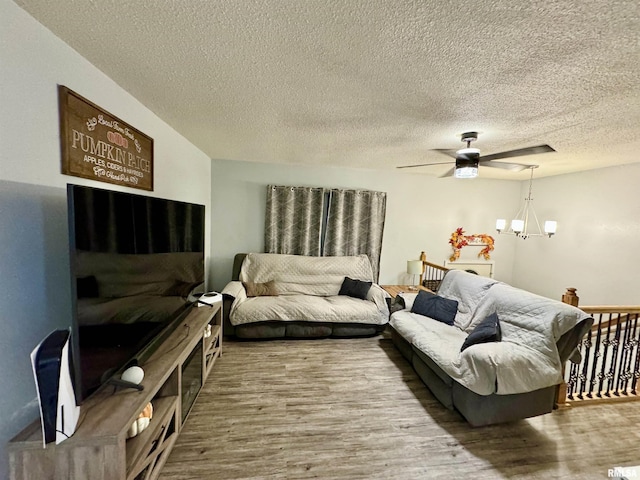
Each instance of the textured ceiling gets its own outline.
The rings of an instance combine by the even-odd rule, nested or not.
[[[220,159],[390,169],[400,165],[447,161],[447,157],[430,149],[460,148],[459,134],[470,129],[482,132],[474,146],[486,154],[547,143],[558,152],[508,160],[539,164],[536,178],[640,161],[640,4],[639,0],[573,1],[535,0],[423,1],[357,0],[66,0],[19,0],[15,2],[215,160]],[[530,174],[481,167],[481,177],[523,179]],[[411,169],[404,172],[438,175],[448,170],[448,165]]]

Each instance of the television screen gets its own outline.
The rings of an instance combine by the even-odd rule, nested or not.
[[[67,188],[73,309],[72,342],[75,392],[79,404],[128,365],[142,364],[153,351],[180,322],[192,304],[193,293],[204,291],[204,241],[205,207],[200,205],[69,184]]]

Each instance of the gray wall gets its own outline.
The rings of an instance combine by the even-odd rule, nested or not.
[[[204,204],[210,214],[210,159],[85,59],[9,0],[0,0],[0,133],[0,315],[1,408],[0,425],[0,479],[8,476],[6,442],[39,416],[36,393],[29,355],[34,347],[54,329],[67,328],[71,321],[66,194],[66,183],[76,183]],[[65,85],[142,131],[154,139],[154,192],[145,192],[82,179],[61,174],[57,84]],[[207,242],[211,238],[207,222]]]
[[[69,327],[71,311],[70,303],[68,239],[66,216],[66,193],[64,189],[41,186],[34,186],[0,181],[0,271],[2,275],[2,291],[0,295],[0,357],[3,366],[0,370],[0,383],[3,387],[0,399],[0,408],[4,413],[0,418],[0,431],[6,436],[8,432],[16,433],[17,427],[26,425],[38,417],[38,408],[29,356],[32,349],[52,330]]]

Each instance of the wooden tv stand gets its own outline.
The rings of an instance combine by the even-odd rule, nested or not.
[[[192,307],[182,326],[178,327],[142,367],[146,373],[142,383],[144,390],[122,389],[106,386],[86,400],[81,407],[80,420],[76,432],[68,439],[57,445],[52,443],[43,448],[40,420],[35,421],[8,443],[10,478],[17,480],[40,480],[69,479],[116,480],[153,479],[158,476],[181,430],[195,399],[200,391],[196,386],[203,385],[222,349],[222,303]],[[154,409],[149,427],[133,438],[126,440],[127,431],[150,400]],[[211,336],[206,336],[207,325],[211,325]]]

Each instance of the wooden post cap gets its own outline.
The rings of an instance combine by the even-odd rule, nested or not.
[[[577,307],[579,303],[579,298],[576,293],[577,288],[571,287],[567,287],[566,290],[565,294],[562,295],[562,302]]]

